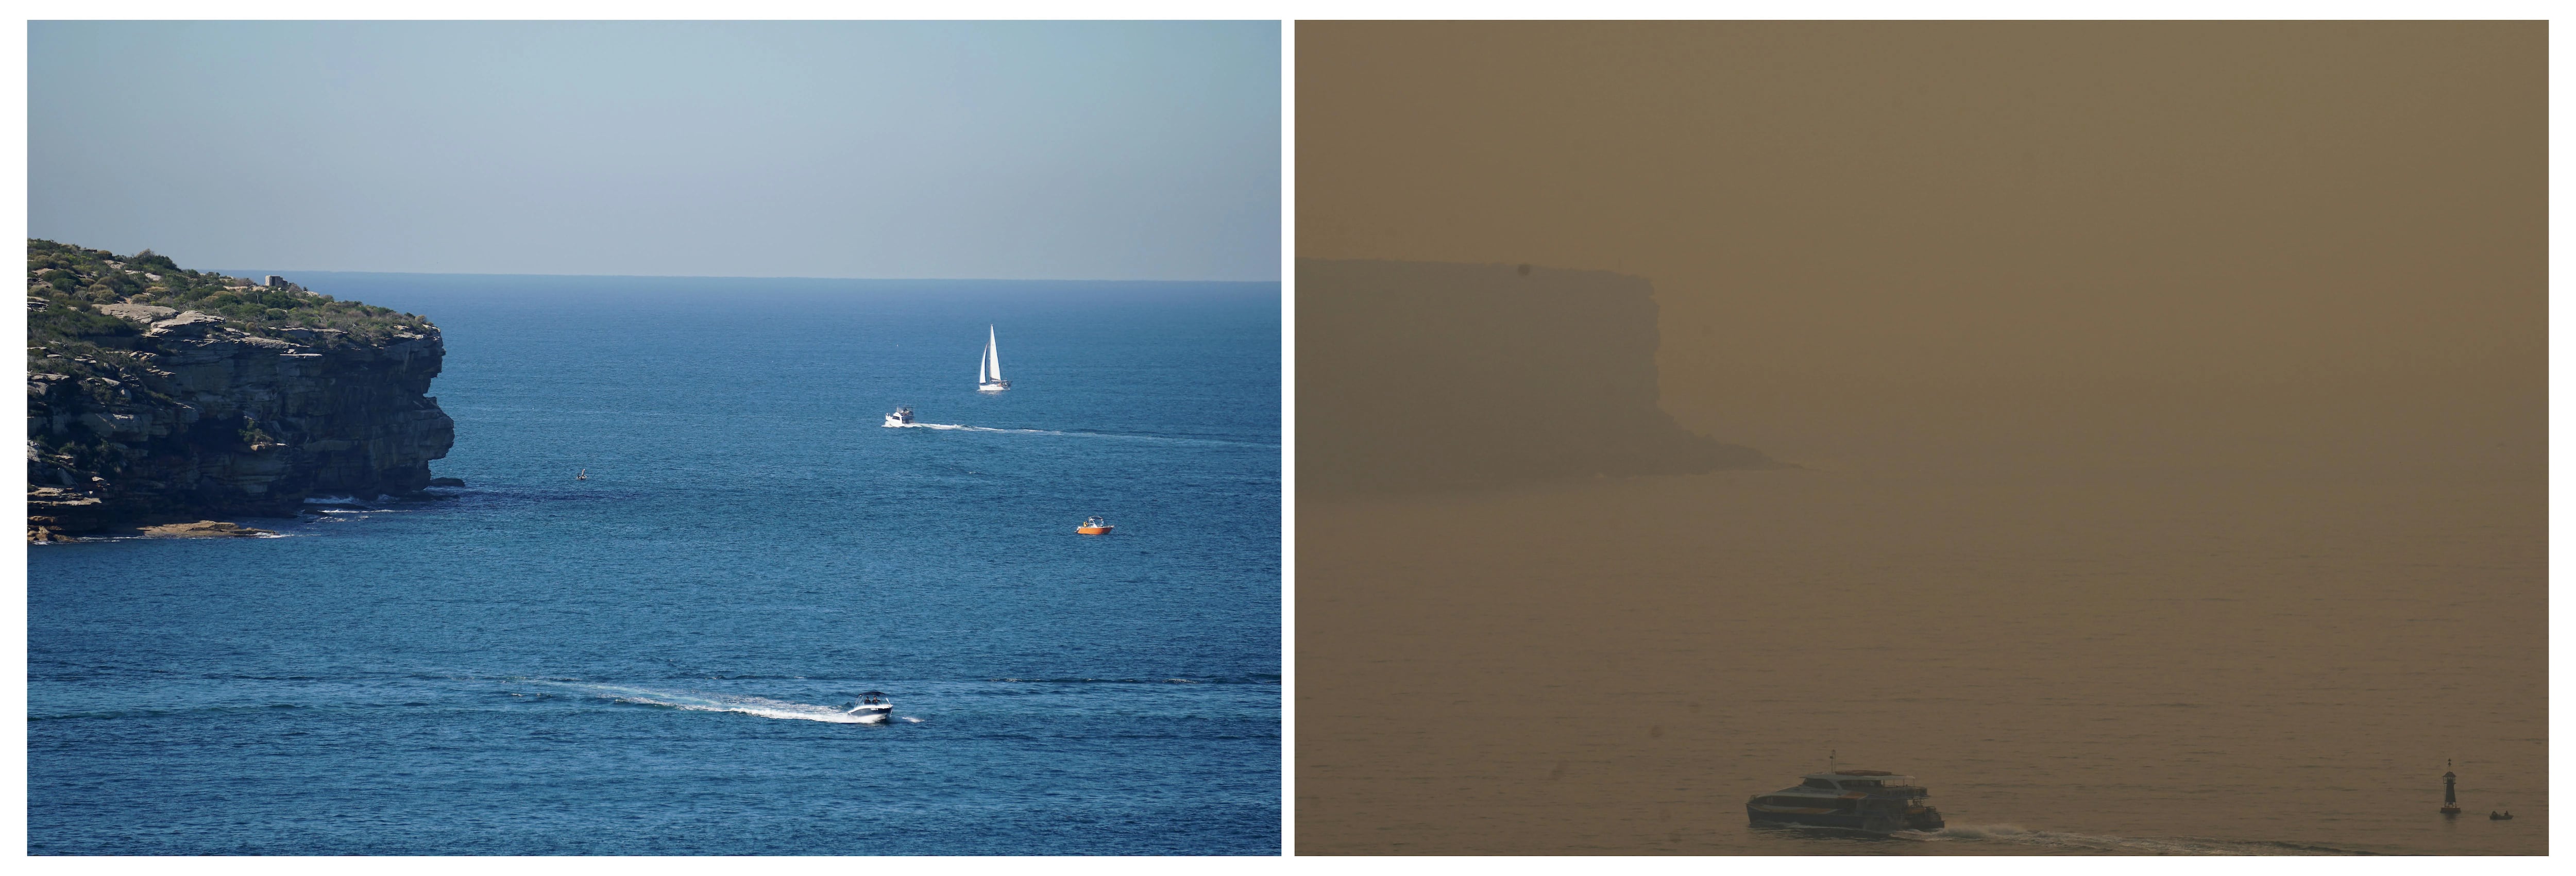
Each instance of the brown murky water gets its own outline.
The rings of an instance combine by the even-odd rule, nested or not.
[[[1297,848],[1314,853],[2386,853],[2540,853],[2546,851],[2545,488],[2536,478],[2447,473],[2442,479],[2329,471],[2062,470],[2015,476],[1990,468],[1946,473],[1783,470],[1610,480],[1509,492],[1358,501],[1302,499],[1299,517]],[[1907,843],[1746,826],[1743,798],[1792,784],[1838,749],[1842,764],[1912,773],[1931,788],[1952,829]],[[2436,817],[2444,757],[2457,758],[2467,819]],[[2489,808],[2512,809],[2516,821],[2488,822]]]

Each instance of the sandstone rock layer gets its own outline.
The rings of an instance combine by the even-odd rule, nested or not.
[[[104,312],[151,327],[112,352],[32,360],[28,387],[30,539],[38,540],[146,519],[198,515],[292,515],[306,496],[404,494],[431,484],[430,460],[442,458],[454,442],[454,422],[426,394],[444,359],[441,335],[424,322],[381,340],[353,338],[328,329],[244,332],[209,314],[145,307],[118,307]]]

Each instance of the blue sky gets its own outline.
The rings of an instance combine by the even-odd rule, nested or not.
[[[1270,22],[1046,22],[892,23],[30,22],[30,235],[123,252],[150,246],[187,266],[419,272],[914,278],[1277,280],[1280,273],[1279,24]]]

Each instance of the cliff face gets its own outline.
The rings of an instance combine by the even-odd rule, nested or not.
[[[454,424],[426,392],[441,368],[444,350],[439,330],[418,318],[361,332],[283,324],[238,325],[223,316],[122,302],[92,306],[71,298],[30,296],[31,317],[51,308],[71,308],[124,321],[71,340],[55,339],[31,351],[28,391],[30,537],[39,540],[157,517],[294,514],[307,496],[403,494],[431,485],[430,461],[443,457],[454,442]]]
[[[1651,284],[1641,278],[1601,272],[1491,265],[1298,259],[1298,473],[1300,489],[1334,492],[1494,486],[1563,477],[1701,472],[1772,464],[1761,453],[1685,431],[1659,407],[1655,353],[1659,338]]]

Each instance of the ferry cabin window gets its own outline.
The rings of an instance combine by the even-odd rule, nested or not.
[[[1804,780],[1801,786],[1815,788],[1821,788],[1830,790],[1835,789],[1834,783],[1828,780],[1815,778],[1809,778]]]

